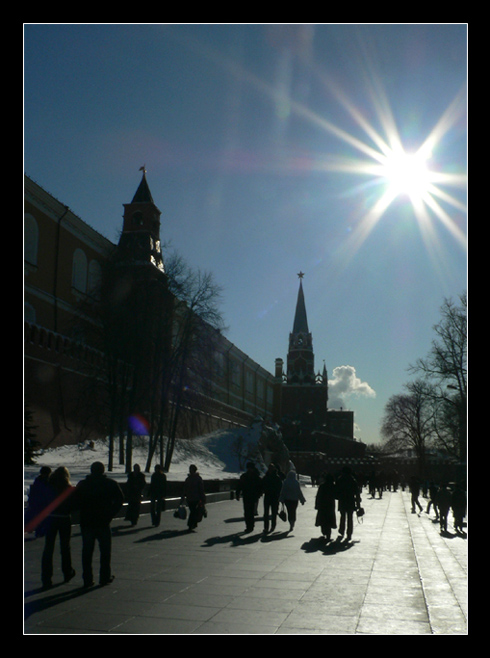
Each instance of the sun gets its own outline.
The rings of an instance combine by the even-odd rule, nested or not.
[[[432,178],[427,158],[419,152],[411,153],[401,149],[389,153],[382,164],[380,174],[387,184],[386,194],[393,198],[399,196],[403,196],[408,197],[413,204],[417,205],[426,198],[430,191],[432,182]]]

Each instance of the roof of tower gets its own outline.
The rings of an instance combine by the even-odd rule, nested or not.
[[[293,334],[303,333],[308,335],[309,331],[308,328],[307,318],[304,295],[302,285],[302,276],[300,276],[300,284],[298,294],[296,309],[293,328]]]
[[[132,203],[154,203],[148,184],[146,178],[146,170],[142,167],[143,174],[142,179],[138,188],[133,198]]]

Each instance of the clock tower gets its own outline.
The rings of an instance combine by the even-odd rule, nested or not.
[[[308,328],[306,309],[302,281],[304,275],[301,271],[298,275],[300,281],[295,315],[293,329],[289,337],[289,348],[287,358],[287,382],[291,384],[311,384],[315,382],[313,345],[312,342],[312,336]]]
[[[304,273],[299,272],[299,288],[292,332],[290,333],[286,367],[286,373],[283,372],[283,359],[276,359],[276,374],[274,412],[277,422],[291,423],[309,430],[323,430],[326,424],[328,393],[328,380],[325,365],[322,373],[315,373],[312,335],[309,331],[303,285]]]

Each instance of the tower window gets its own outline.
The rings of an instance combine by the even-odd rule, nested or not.
[[[133,225],[138,226],[144,225],[143,224],[143,213],[140,211],[136,211],[132,216],[132,221]]]

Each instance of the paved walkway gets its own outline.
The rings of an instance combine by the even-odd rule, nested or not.
[[[193,533],[187,533],[185,522],[175,519],[171,510],[164,513],[160,528],[152,528],[146,514],[133,529],[121,519],[113,521],[113,571],[116,577],[112,585],[85,590],[81,586],[81,538],[78,526],[73,527],[72,554],[77,576],[68,585],[62,582],[58,545],[55,550],[54,588],[44,592],[40,588],[40,568],[43,540],[24,539],[25,634],[268,634],[467,635],[467,540],[451,532],[442,537],[432,514],[412,514],[408,492],[385,493],[382,499],[371,500],[365,490],[362,503],[366,511],[363,524],[356,523],[352,542],[323,542],[315,522],[314,500],[317,489],[306,487],[307,504],[299,509],[297,525],[291,534],[286,532],[287,525],[279,520],[274,534],[263,537],[260,517],[253,532],[245,535],[241,502],[230,500],[208,505],[208,516]],[[94,570],[98,570],[97,550]]]

